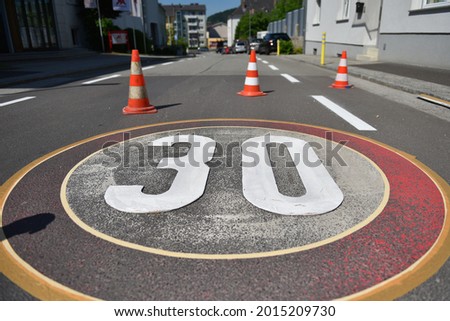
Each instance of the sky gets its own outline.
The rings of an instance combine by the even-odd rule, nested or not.
[[[209,16],[218,12],[220,12],[228,9],[235,8],[239,6],[241,2],[240,0],[159,0],[158,2],[163,5],[180,4],[186,4],[197,3],[201,4],[206,5],[206,15]]]

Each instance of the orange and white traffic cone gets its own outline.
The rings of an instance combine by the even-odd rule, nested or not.
[[[260,90],[258,74],[256,59],[256,54],[255,50],[251,50],[250,59],[247,70],[244,88],[242,91],[238,92],[239,95],[249,97],[263,96],[268,95]]]
[[[150,105],[145,84],[145,81],[143,76],[140,58],[138,50],[132,50],[130,77],[129,88],[129,92],[128,105],[123,108],[123,114],[152,114],[158,112],[154,105]]]
[[[354,86],[349,84],[348,79],[347,59],[347,55],[346,51],[343,51],[341,57],[340,63],[339,64],[335,81],[331,86],[332,88],[341,89],[346,89],[351,88]]]

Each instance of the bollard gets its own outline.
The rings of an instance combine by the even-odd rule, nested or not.
[[[325,55],[326,39],[326,32],[323,32],[322,35],[322,39],[321,56],[321,65],[324,65],[325,63]]]

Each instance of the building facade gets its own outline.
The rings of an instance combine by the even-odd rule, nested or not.
[[[400,0],[394,1],[372,0],[305,0],[306,14],[305,54],[320,54],[322,35],[326,31],[326,56],[335,56],[345,50],[351,59],[402,63],[442,68],[450,68],[450,0]]]
[[[74,0],[61,1],[51,0],[0,0],[0,53],[11,53],[27,51],[33,51],[63,49],[85,46],[83,21],[80,18],[81,11],[84,9],[83,2]]]
[[[208,48],[211,49],[217,49],[220,43],[221,44],[222,44],[227,41],[227,26],[226,24],[221,22],[210,26],[207,29]]]
[[[63,1],[51,0],[0,0],[0,53],[12,53],[28,51],[34,51],[68,49],[80,47],[88,47],[83,15],[85,8],[83,0],[67,0]],[[165,26],[165,11],[157,0],[143,0],[143,18],[133,17],[127,12],[121,12],[120,17],[114,20],[114,24],[123,29],[132,28],[139,30],[144,30],[148,38],[152,39],[155,46],[161,46],[166,43]],[[111,0],[103,0],[111,2]]]
[[[388,61],[450,69],[450,0],[403,0],[399,1],[384,1],[383,5],[378,43],[380,61]]]
[[[196,3],[188,5],[165,5],[163,6],[166,16],[166,31],[168,35],[168,44],[173,44],[179,40],[186,40],[189,47],[194,48],[203,47],[207,46],[206,10],[206,6]]]
[[[162,47],[167,43],[167,39],[165,25],[165,11],[162,5],[161,6],[157,0],[142,0],[143,18],[137,17],[133,17],[130,12],[122,12],[120,16],[114,20],[114,24],[123,29],[131,28],[137,30],[144,31],[148,39],[151,39],[154,46],[157,47]]]

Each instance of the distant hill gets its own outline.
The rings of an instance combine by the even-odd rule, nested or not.
[[[225,23],[227,23],[228,18],[236,9],[237,8],[232,8],[212,15],[207,18],[207,25],[211,25],[222,22]]]

